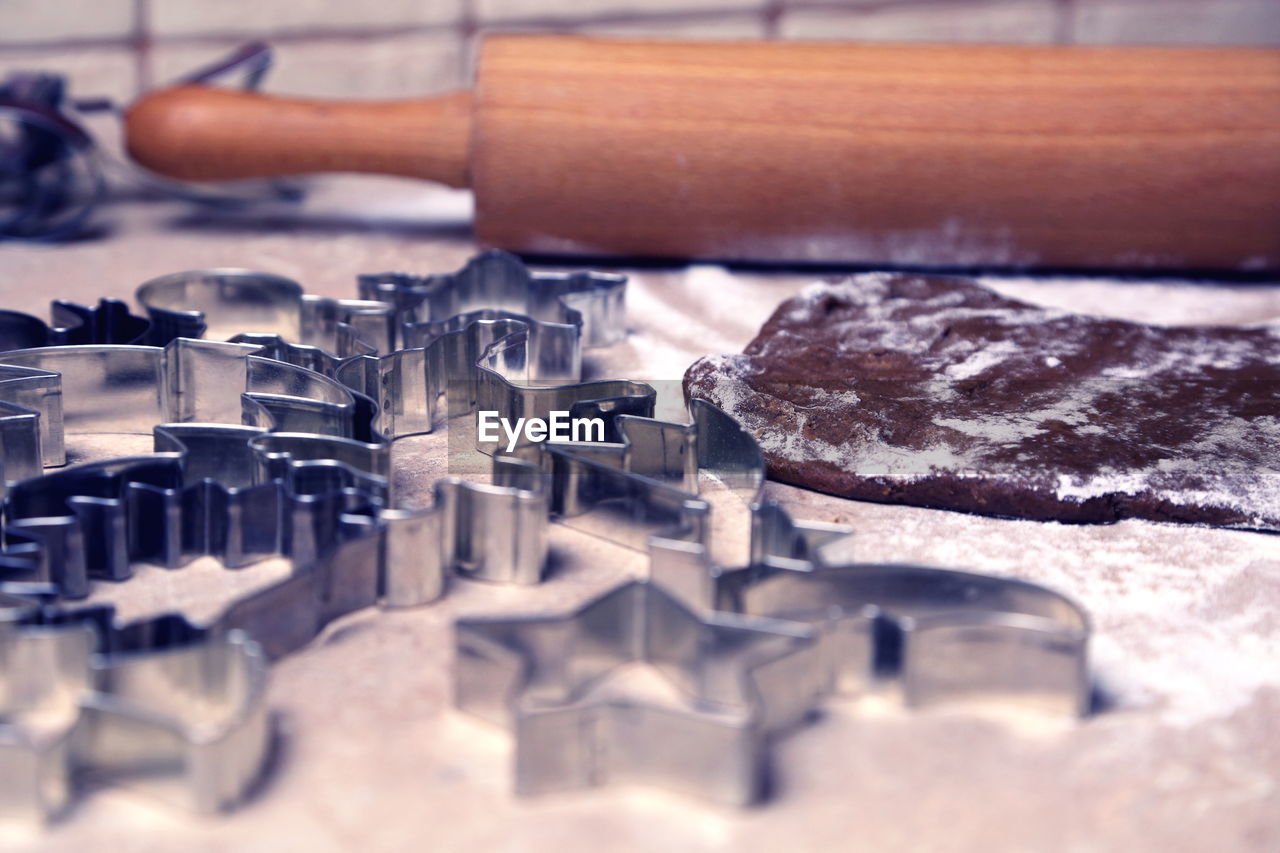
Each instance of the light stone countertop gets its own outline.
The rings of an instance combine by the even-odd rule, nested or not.
[[[773,748],[777,795],[762,807],[737,812],[646,789],[615,788],[518,801],[511,794],[509,734],[450,708],[451,622],[456,615],[564,611],[644,568],[644,556],[563,528],[552,529],[556,571],[537,588],[513,589],[458,581],[437,604],[398,612],[362,611],[338,621],[317,642],[273,667],[270,700],[282,732],[280,756],[256,798],[225,817],[192,817],[124,791],[93,791],[63,821],[42,833],[0,836],[6,850],[391,850],[524,851],[551,850],[1129,850],[1278,849],[1280,836],[1280,538],[1131,521],[1102,527],[991,520],[955,513],[858,503],[770,483],[768,490],[799,518],[841,522],[855,528],[854,554],[860,559],[920,562],[1013,575],[1046,583],[1080,600],[1094,618],[1093,668],[1110,707],[1084,722],[1036,719],[956,708],[909,712],[877,700],[831,702],[817,722],[786,737]],[[237,265],[291,276],[313,293],[353,297],[355,274],[392,269],[434,273],[458,268],[474,250],[465,226],[469,197],[408,182],[345,177],[317,183],[304,207],[212,217],[177,203],[126,203],[104,209],[108,235],[58,247],[0,245],[0,305],[45,316],[50,298],[126,297],[149,277],[188,268]],[[814,274],[735,273],[701,265],[684,270],[630,269],[628,342],[588,355],[588,375],[675,381],[698,355],[741,350],[776,304],[816,278]],[[1012,296],[1063,308],[1154,322],[1260,323],[1280,319],[1280,289],[1262,286],[1017,277],[986,280]],[[206,558],[179,572],[145,569],[127,585],[101,585],[94,598],[116,602],[127,619],[178,607],[209,615],[231,598],[288,570],[279,560],[228,573]],[[444,435],[407,439],[396,444],[397,486],[407,495],[421,494],[445,469]],[[148,437],[82,441],[85,457],[121,455],[150,447]],[[718,520],[716,543],[722,556],[741,551],[745,530],[740,512]]]

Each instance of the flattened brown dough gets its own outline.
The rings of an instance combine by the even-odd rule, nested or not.
[[[852,498],[1041,520],[1103,522],[1132,518],[1280,530],[1280,331],[1264,327],[1160,327],[1065,313],[1008,299],[967,279],[897,274],[873,274],[812,287],[781,305],[742,355],[711,356],[694,363],[685,374],[685,394],[718,404],[759,438],[773,479]]]

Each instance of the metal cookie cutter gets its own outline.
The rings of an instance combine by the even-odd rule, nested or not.
[[[506,460],[494,464],[508,471],[499,487],[442,480],[431,508],[401,509],[387,506],[389,441],[376,430],[377,406],[325,375],[263,356],[261,346],[176,339],[163,349],[135,346],[50,347],[13,352],[0,359],[0,392],[21,440],[4,442],[12,470],[64,464],[66,433],[141,432],[152,423],[179,421],[156,429],[157,453],[16,480],[6,505],[1,587],[22,606],[22,637],[74,618],[61,602],[86,594],[90,577],[126,578],[136,559],[177,566],[195,554],[216,554],[230,567],[272,554],[290,556],[296,568],[289,578],[237,602],[208,624],[195,627],[176,615],[118,627],[99,607],[100,644],[125,645],[146,660],[177,643],[195,653],[251,631],[268,657],[282,655],[310,640],[331,618],[373,603],[415,604],[439,596],[447,567],[475,576],[529,582],[540,574],[547,518],[539,471]],[[552,325],[518,320],[485,318],[436,325],[431,350],[469,373],[487,342],[478,331],[493,326],[510,369],[529,329]],[[257,768],[262,760],[245,711],[226,730],[245,747],[233,754],[207,755],[205,769],[231,786],[217,796],[196,796],[197,805],[219,807],[237,798],[251,777],[235,769]],[[331,345],[362,357],[372,350],[344,317],[334,321]],[[317,306],[384,320],[387,306],[331,302]],[[0,737],[26,744],[29,732],[11,722],[0,726]],[[155,754],[154,730],[133,737],[141,752]],[[18,785],[15,797],[38,804],[43,796],[30,785]],[[95,694],[59,677],[56,688],[64,694]],[[579,334],[582,320],[567,309],[563,328]],[[305,356],[328,367],[330,354],[317,348]],[[159,325],[149,339],[170,339],[177,330]],[[212,425],[193,421],[245,422],[251,426]],[[307,344],[288,345],[295,360]],[[607,288],[621,305],[616,281]]]
[[[467,619],[457,622],[456,703],[461,708],[514,729],[516,793],[533,794],[618,780],[647,782],[729,803],[751,803],[763,789],[766,769],[760,757],[768,726],[735,739],[705,720],[622,701],[585,698],[607,668],[628,660],[662,661],[667,642],[691,656],[690,668],[728,666],[740,650],[708,640],[688,641],[662,614],[677,612],[714,621],[736,614],[767,619],[772,627],[809,626],[816,649],[775,689],[799,691],[811,705],[828,692],[849,694],[891,684],[899,686],[909,707],[958,698],[989,698],[1071,715],[1086,713],[1090,693],[1086,662],[1089,621],[1077,605],[1057,593],[1023,581],[918,566],[827,563],[822,554],[851,535],[845,527],[795,522],[778,505],[758,502],[764,472],[754,440],[721,411],[694,400],[691,426],[621,416],[617,427],[623,441],[612,445],[522,448],[551,471],[553,509],[564,523],[630,547],[650,547],[652,583],[629,585],[561,618]],[[751,562],[744,568],[723,568],[710,559],[707,537],[709,506],[694,495],[697,472],[714,473],[751,503]],[[635,644],[621,654],[619,635]],[[737,659],[736,666],[750,666],[750,655]]]
[[[6,503],[6,545],[0,582],[48,585],[61,601],[87,596],[91,577],[120,581],[130,578],[135,561],[174,567],[201,553],[216,555],[231,569],[274,554],[293,558],[300,573],[354,535],[363,535],[371,524],[366,516],[377,508],[386,482],[375,472],[358,472],[333,460],[297,461],[288,458],[288,446],[314,437],[275,436],[247,427],[176,425],[156,428],[157,444],[170,452],[81,465],[14,485]],[[377,576],[375,563],[368,568],[367,599],[376,596]],[[267,438],[285,441],[284,445],[256,443]],[[350,591],[364,588],[348,577]]]
[[[180,422],[248,423],[278,430],[369,440],[374,438],[372,403],[333,381],[311,371],[259,356],[258,346],[179,339],[162,348],[139,346],[67,346],[22,350],[0,354],[0,401],[38,414],[41,455],[45,467],[66,464],[64,434],[89,433],[149,434],[154,424]],[[6,471],[14,459],[5,443]]]
[[[164,351],[127,352],[122,348],[108,348],[92,353],[59,349],[14,353],[8,360],[27,368],[16,370],[9,392],[16,402],[45,403],[44,431],[50,438],[45,462],[56,465],[62,459],[56,446],[60,437],[59,370],[69,359],[75,362],[73,374],[83,380],[73,397],[93,404],[83,408],[99,417],[91,418],[76,410],[69,422],[89,419],[82,432],[118,431],[141,432],[142,423],[176,420],[234,420],[230,411],[199,417],[186,410],[174,410],[174,403],[185,401],[188,408],[198,404],[207,409],[198,383],[217,376],[207,365],[182,354],[193,351],[206,356],[227,350],[232,345],[177,339]],[[529,582],[537,579],[546,545],[539,490],[526,484],[527,475],[515,470],[503,485],[495,488],[444,480],[437,488],[436,513],[402,509],[383,509],[377,519],[389,528],[388,552],[395,552],[397,542],[418,542],[433,530],[441,533],[440,539],[457,545],[445,560],[473,577]],[[279,289],[263,283],[260,276],[245,274],[224,281],[218,274],[199,279],[198,294],[221,293],[212,304],[244,310],[246,305],[283,303],[327,307],[325,311],[311,310],[305,316],[335,318],[339,309],[353,308],[351,303],[314,299],[298,303],[299,292],[286,281]],[[520,320],[473,321],[458,330],[442,332],[429,351],[459,372],[476,371],[476,352],[485,350],[488,337],[498,337],[503,353],[509,355],[526,341]],[[105,393],[119,394],[134,360],[158,359],[160,363],[132,371],[144,379],[148,367],[164,377],[155,381],[152,408],[159,400],[159,411],[123,425],[103,420],[96,405]],[[275,428],[364,437],[381,442],[371,424],[376,415],[363,416],[350,430],[332,429],[330,425],[302,423],[287,406],[282,414],[295,417],[283,424],[281,413],[271,409],[269,418],[249,419]],[[159,337],[204,329],[204,314],[151,307]],[[420,603],[438,595],[444,581],[425,583],[418,576],[409,584],[389,582],[391,597],[399,603]],[[258,357],[248,362],[251,367],[264,364],[298,382],[302,379],[341,398],[346,391],[305,370]],[[607,304],[620,304],[620,281],[598,282],[573,276],[574,284],[559,287],[556,293],[573,295],[580,286],[605,295]],[[194,285],[190,273],[161,280],[152,290],[163,293]],[[361,303],[354,305],[364,316],[385,319],[387,305]],[[493,528],[519,532],[510,548],[486,533]],[[577,332],[582,320],[574,310],[563,309],[570,322],[559,327]],[[350,394],[358,410],[368,414],[370,408],[360,394]],[[504,270],[515,262],[499,255],[487,259]],[[261,392],[245,394],[244,406],[254,401]],[[235,384],[218,382],[220,391],[235,389]],[[145,406],[122,406],[129,412],[145,411]],[[344,325],[336,320],[325,327],[331,331]],[[108,576],[122,576],[124,569],[108,570]],[[609,382],[583,388],[593,392]],[[359,342],[359,336],[348,335],[346,340]],[[537,513],[539,521],[531,521],[530,512]],[[434,398],[428,382],[427,400]],[[497,330],[486,338],[484,330]],[[630,391],[634,383],[622,383]],[[467,269],[482,268],[477,262]],[[254,391],[251,372],[249,388]]]
[[[819,629],[830,689],[845,695],[895,685],[909,708],[958,699],[990,699],[1054,713],[1085,715],[1089,709],[1091,690],[1087,665],[1087,646],[1091,630],[1087,614],[1073,601],[1045,587],[1021,580],[934,567],[899,564],[836,564],[824,558],[823,551],[841,536],[836,529],[794,523],[780,506],[768,505],[753,507],[751,560],[743,567],[715,566],[704,545],[656,538],[651,547],[651,577],[693,607],[799,621]]]
[[[382,457],[341,438],[273,433],[251,427],[174,425],[156,429],[157,446],[170,449],[150,456],[85,465],[17,484],[8,500],[14,536],[31,533],[27,520],[62,534],[38,544],[57,543],[62,551],[47,563],[63,570],[57,578],[23,570],[14,549],[3,555],[10,568],[0,588],[15,605],[11,613],[22,637],[47,635],[47,626],[83,621],[84,612],[94,616],[99,638],[114,655],[93,665],[110,674],[122,662],[168,669],[193,699],[155,677],[117,691],[130,701],[97,697],[108,688],[85,687],[76,668],[47,669],[48,692],[72,698],[85,718],[70,728],[105,732],[87,752],[69,752],[57,742],[32,738],[24,710],[41,702],[22,700],[13,714],[0,707],[0,742],[12,743],[32,772],[3,790],[20,816],[47,816],[71,794],[66,784],[52,801],[34,781],[70,764],[96,769],[95,779],[150,788],[147,763],[165,755],[165,776],[179,773],[191,789],[176,799],[205,811],[233,805],[248,791],[268,755],[261,690],[240,694],[233,712],[217,715],[216,692],[237,684],[212,656],[252,635],[254,664],[265,678],[264,662],[309,643],[331,619],[376,603],[402,603],[440,575],[432,550],[484,548],[485,544],[458,544],[429,523],[448,514],[446,503],[415,515],[407,531],[384,517],[377,497],[387,485],[377,472]],[[76,560],[124,569],[138,559],[176,566],[197,554],[217,554],[229,567],[274,554],[290,557],[295,567],[287,578],[241,598],[199,627],[176,615],[117,626],[108,608],[68,609],[65,569]],[[139,702],[153,696],[172,705],[175,722]],[[25,685],[30,679],[13,665],[4,665],[5,684]],[[94,714],[103,702],[120,721],[107,730]],[[60,662],[76,651],[42,646],[45,656],[35,663],[46,667],[52,653]],[[183,669],[165,662],[177,657],[195,662]],[[193,715],[191,736],[177,724]]]
[[[307,295],[296,281],[269,273],[230,268],[185,271],[169,274],[148,281],[137,288],[135,298],[149,316],[157,339],[165,341],[180,337],[227,341],[244,336],[277,337],[303,349],[317,349],[338,359],[378,351],[385,353],[391,351],[395,326],[393,307],[383,302],[332,298]]]
[[[767,777],[767,746],[770,738],[803,720],[819,697],[823,673],[811,630],[800,624],[724,613],[696,614],[658,586],[634,581],[605,594],[567,615],[458,620],[457,625],[456,693],[458,706],[492,721],[509,725],[515,733],[515,776],[517,793],[532,794],[594,786],[614,781],[651,783],[730,805],[746,805],[761,798]],[[596,690],[617,668],[632,662],[648,663],[684,693],[685,702],[665,704],[598,694]]]
[[[0,353],[0,462],[5,486],[39,475],[42,468],[66,465],[65,435],[85,433],[149,434],[154,423],[196,421],[257,424],[274,429],[372,439],[373,403],[317,374],[255,355],[257,347],[180,339],[163,348],[136,346],[62,346]]]
[[[1072,715],[1086,714],[1091,696],[1087,667],[1088,617],[1077,604],[1049,589],[1028,582],[947,569],[907,565],[835,564],[823,559],[823,550],[849,535],[848,529],[793,521],[779,505],[760,502],[764,463],[754,439],[725,413],[700,400],[690,402],[693,424],[682,425],[626,416],[616,418],[620,442],[600,445],[536,445],[521,451],[551,472],[551,509],[563,524],[638,550],[650,549],[652,580],[676,592],[689,606],[806,622],[820,628],[833,690],[856,693],[887,682],[899,684],[909,706],[968,696],[989,696]],[[751,511],[751,560],[746,567],[722,567],[708,554],[709,505],[696,497],[699,471],[736,491]]]
[[[689,407],[691,423],[681,424],[627,414],[616,408],[600,413],[609,419],[615,441],[603,443],[528,444],[510,454],[538,466],[548,474],[551,510],[557,522],[636,550],[646,550],[654,537],[706,545],[710,527],[710,505],[698,497],[699,474],[713,478],[749,505],[757,501],[764,482],[764,460],[752,436],[721,410],[703,400],[692,400]]]
[[[687,543],[674,543],[674,554],[655,544],[653,583],[624,586],[562,618],[466,619],[457,622],[456,701],[459,708],[509,726],[515,734],[515,787],[517,794],[537,794],[619,781],[648,783],[738,806],[759,799],[766,785],[765,747],[776,728],[770,722],[770,701],[800,700],[781,717],[791,724],[829,692],[859,693],[893,682],[911,707],[958,699],[993,699],[1035,709],[1070,714],[1086,714],[1090,695],[1086,667],[1088,620],[1072,602],[1035,584],[948,570],[904,565],[854,565],[814,569],[811,575],[783,569],[764,580],[747,569],[721,575],[715,609],[686,607],[664,584],[683,569],[708,570],[700,559],[689,565]],[[691,630],[697,611],[708,625],[727,625],[734,614],[764,619],[755,626],[782,633],[812,626],[804,651],[772,670],[770,686],[754,685],[767,709],[730,721],[700,712],[725,697],[711,692],[705,673],[754,667],[759,660],[727,638]],[[692,709],[656,707],[626,699],[590,697],[591,688],[613,667],[634,659],[652,663],[696,698]]]
[[[337,299],[306,294],[296,281],[272,274],[238,269],[191,270],[162,276],[140,285],[135,296],[150,317],[160,340],[185,337],[225,340],[240,336],[276,336],[295,345],[320,349],[340,359],[372,352],[387,353],[459,328],[458,318],[522,318],[542,327],[562,366],[550,371],[567,378],[580,374],[580,348],[612,345],[625,337],[625,277],[595,273],[533,273],[514,256],[494,249],[472,258],[459,272],[425,276],[397,273],[364,274],[358,279],[362,299]]]
[[[795,721],[832,685],[855,686],[883,673],[902,677],[910,701],[1018,682],[1018,666],[1053,668],[1041,691],[1053,695],[1065,682],[1061,660],[1014,649],[1012,628],[1025,629],[1028,649],[1044,652],[1049,621],[1067,611],[992,578],[986,586],[955,585],[958,574],[923,568],[906,579],[888,566],[880,583],[868,581],[878,567],[825,565],[819,551],[838,531],[793,523],[778,508],[759,504],[764,465],[754,440],[718,409],[695,401],[690,425],[651,421],[654,390],[629,382],[576,383],[580,344],[621,329],[621,283],[563,276],[541,290],[517,261],[492,255],[451,276],[420,279],[378,276],[365,284],[381,300],[319,300],[243,273],[217,273],[195,285],[185,273],[152,292],[191,287],[203,309],[184,313],[179,299],[150,306],[160,340],[180,332],[229,331],[253,305],[266,306],[272,321],[237,337],[260,347],[184,340],[121,363],[113,353],[149,348],[113,347],[65,358],[52,349],[0,358],[0,401],[11,407],[0,423],[6,465],[39,465],[39,438],[62,438],[61,382],[69,381],[68,426],[135,432],[148,418],[189,422],[156,430],[158,455],[74,469],[15,485],[6,506],[7,590],[72,595],[94,575],[122,578],[135,558],[175,565],[195,553],[217,553],[230,565],[270,553],[291,556],[296,569],[288,579],[239,601],[205,627],[174,618],[110,629],[124,646],[144,650],[174,642],[215,643],[248,629],[273,657],[305,644],[331,618],[371,604],[417,604],[440,595],[449,568],[474,577],[531,582],[540,574],[548,507],[564,522],[640,549],[654,542],[654,576],[674,587],[628,586],[563,619],[473,621],[475,668],[458,670],[460,701],[517,723],[518,785],[529,792],[633,777],[690,789],[727,802],[750,802],[763,785],[764,744],[770,734]],[[454,428],[480,407],[527,416],[563,409],[605,417],[610,444],[538,447],[495,459],[494,486],[442,480],[431,508],[398,510],[387,501],[390,438],[432,428],[439,395],[447,392]],[[698,472],[714,475],[752,506],[752,562],[741,570],[718,568],[706,554],[708,505],[696,497]],[[646,660],[686,689],[689,707],[675,710],[594,695],[613,665]],[[926,668],[947,655],[983,660],[980,670],[943,666],[950,683]],[[150,414],[118,421],[103,413],[103,399],[118,395],[125,407]],[[986,662],[993,647],[1016,665],[993,668]],[[811,622],[761,621],[756,610]],[[205,417],[254,427],[195,425]],[[254,762],[252,751],[218,761]],[[704,740],[722,749],[696,757]],[[825,594],[837,606],[816,611]],[[663,748],[668,731],[679,751]]]
[[[200,811],[213,811],[236,803],[256,780],[270,744],[270,725],[264,701],[267,667],[258,645],[239,631],[199,645],[172,645],[154,637],[143,652],[129,650],[109,626],[109,607],[69,613],[47,607],[36,598],[0,594],[0,761],[5,769],[0,781],[0,820],[43,822],[68,808],[76,788],[83,783],[124,785]]]
[[[594,272],[562,273],[533,273],[515,255],[492,249],[470,260],[461,270],[449,274],[418,276],[401,273],[363,274],[359,280],[361,298],[391,303],[402,318],[402,324],[417,327],[426,326],[426,334],[433,333],[429,326],[482,310],[529,318],[544,325],[577,328],[577,333],[564,332],[564,336],[577,338],[583,347],[605,347],[621,342],[625,337],[625,277]],[[565,372],[580,375],[579,368]]]
[[[36,317],[16,311],[0,310],[0,352],[20,349],[79,344],[144,344],[149,342],[150,323],[146,319],[133,315],[126,304],[118,300],[103,298],[92,308],[64,300],[56,300],[51,305],[52,322],[48,323]]]
[[[393,438],[432,430],[437,420],[437,399],[451,379],[471,381],[486,347],[510,337],[500,349],[500,372],[517,382],[577,382],[581,376],[581,348],[613,344],[625,336],[624,306],[625,278],[591,273],[533,274],[514,256],[493,250],[474,258],[458,273],[422,277],[396,273],[361,276],[361,301],[307,295],[296,282],[274,275],[244,270],[208,270],[177,273],[149,281],[138,289],[137,298],[152,319],[158,341],[177,336],[239,340],[264,345],[272,356],[337,378],[380,403],[380,430]]]
[[[390,506],[389,446],[321,435],[270,432],[262,428],[173,423],[155,428],[157,454],[84,465],[14,484],[6,506],[6,550],[0,554],[0,580],[7,572],[23,582],[52,583],[62,598],[84,597],[92,577],[125,580],[138,560],[177,567],[196,554],[214,554],[232,568],[275,554],[292,558],[301,573],[310,562],[324,562],[344,539],[333,537],[344,531],[373,541],[357,578],[336,575],[356,605],[334,611],[326,602],[342,598],[331,589],[339,580],[318,579],[325,586],[310,604],[321,616],[284,620],[253,632],[270,650],[299,646],[333,616],[376,603],[392,606],[420,605],[439,597],[451,572],[488,580],[529,583],[539,580],[546,553],[546,499],[540,476],[526,468],[506,473],[502,487],[469,483],[450,477],[436,483],[433,504],[419,509]],[[312,625],[299,642],[275,643],[266,639],[291,624]]]

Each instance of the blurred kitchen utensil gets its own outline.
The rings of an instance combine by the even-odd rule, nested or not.
[[[128,146],[134,158],[159,173],[194,181],[333,171],[378,172],[424,178],[475,190],[475,232],[480,242],[526,253],[702,258],[742,261],[964,266],[1258,271],[1280,269],[1280,50],[1246,48],[918,45],[758,42],[664,43],[523,35],[490,37],[482,45],[475,89],[421,100],[358,103],[289,99],[187,86],[144,96],[128,113]]]

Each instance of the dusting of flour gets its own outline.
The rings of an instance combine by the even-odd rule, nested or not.
[[[807,464],[821,461],[865,479],[880,478],[906,485],[941,476],[1000,481],[1055,496],[1062,505],[1136,500],[1193,513],[1206,506],[1228,512],[1233,526],[1280,527],[1280,454],[1280,424],[1275,417],[1238,417],[1239,393],[1220,394],[1214,383],[1249,380],[1260,405],[1280,404],[1280,364],[1265,332],[1218,336],[1189,327],[1169,328],[1090,320],[1067,312],[1008,301],[970,284],[912,289],[879,272],[807,287],[781,309],[771,328],[745,355],[712,356],[695,365],[697,393],[729,411],[754,433],[771,460]],[[855,401],[877,382],[874,359],[906,358],[914,372],[893,372],[883,395],[858,409]],[[1038,465],[1034,450],[1068,435],[1075,444],[1069,471],[1053,470],[1064,461]],[[830,347],[827,373],[815,377],[812,358],[792,377],[775,373],[812,347]],[[1131,458],[1148,461],[1118,469],[1103,463],[1119,441],[1138,451]],[[989,397],[984,386],[1014,387]],[[923,412],[933,429],[915,424]],[[903,420],[911,422],[911,434],[903,438]]]

